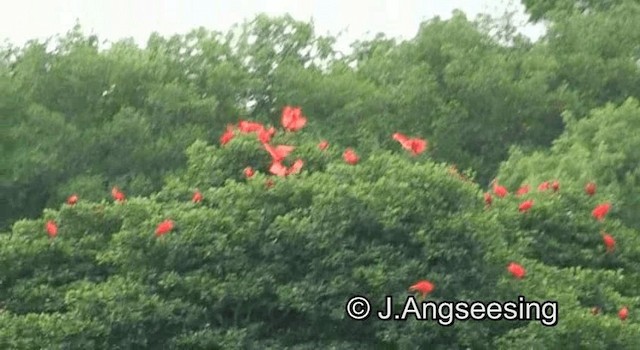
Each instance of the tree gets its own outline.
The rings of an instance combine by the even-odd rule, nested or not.
[[[537,247],[536,226],[560,227],[568,222],[559,209],[584,212],[586,207],[573,199],[579,192],[558,198],[551,193],[537,195],[538,204],[528,213],[518,213],[516,197],[497,200],[486,210],[479,185],[452,175],[445,164],[435,163],[424,154],[418,157],[386,151],[373,152],[354,166],[343,163],[339,146],[323,152],[308,142],[303,134],[278,133],[271,143],[297,145],[291,157],[309,159],[302,173],[273,179],[273,187],[265,186],[268,155],[253,135],[239,135],[223,146],[209,146],[199,140],[189,150],[189,171],[171,179],[155,197],[129,199],[123,203],[81,202],[46,211],[41,218],[16,222],[10,235],[0,236],[0,267],[3,282],[0,342],[4,347],[21,348],[60,345],[70,348],[156,347],[179,348],[226,348],[230,347],[367,348],[463,347],[482,348],[526,346],[592,345],[591,340],[629,350],[639,345],[636,335],[640,327],[634,316],[624,324],[610,315],[623,303],[634,310],[640,306],[635,287],[640,275],[632,263],[638,257],[640,245],[631,243],[633,232],[619,225],[617,233],[624,243],[618,262],[608,266],[606,260],[583,261],[585,250],[596,256],[602,247],[594,240],[566,244],[571,261],[561,264],[541,254]],[[513,300],[519,294],[533,300],[557,300],[560,304],[560,325],[553,329],[527,323],[502,321],[460,322],[453,328],[411,319],[405,322],[348,320],[343,305],[352,294],[361,294],[376,302],[393,294],[398,308],[406,298],[408,285],[426,277],[437,285],[429,300]],[[589,316],[589,326],[595,338],[580,338],[584,316],[597,301],[607,313],[601,317]],[[508,261],[519,261],[529,269],[526,279],[516,280],[505,271]],[[176,223],[172,231],[160,236],[153,232],[158,223],[169,218]],[[52,219],[60,226],[56,237],[48,238],[41,225]],[[592,227],[591,220],[587,214],[574,217],[573,226]],[[258,172],[249,178],[242,178],[240,169],[250,163]],[[188,200],[196,185],[204,196],[202,202],[192,203]],[[554,258],[564,260],[563,252],[553,252]],[[536,338],[519,336],[525,330]],[[596,285],[597,295],[588,294]],[[622,265],[624,272],[613,270]]]
[[[636,194],[640,187],[640,159],[637,150],[640,145],[640,140],[637,135],[637,131],[640,127],[640,107],[637,99],[629,99],[620,105],[608,104],[607,106],[593,110],[587,118],[578,120],[569,113],[565,114],[567,129],[550,150],[526,154],[517,149],[513,150],[511,157],[502,166],[498,176],[499,180],[511,188],[527,183],[533,185],[542,182],[560,178],[565,179],[563,185],[575,192],[584,192],[585,185],[590,182],[594,182],[598,188],[596,198],[601,201],[611,201],[620,218],[631,227],[640,228],[640,222],[637,214],[640,209],[640,202]],[[589,204],[594,205],[594,201],[590,199]]]
[[[603,1],[595,0],[522,0],[522,2],[530,16],[531,20],[538,21],[546,19],[557,20],[561,19],[568,14],[576,13],[581,14],[605,11],[615,6],[625,2],[625,0],[607,0]],[[629,3],[632,1],[626,1]]]

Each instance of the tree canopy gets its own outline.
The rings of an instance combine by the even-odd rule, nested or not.
[[[640,349],[640,151],[640,3],[633,1],[524,1],[532,20],[544,19],[549,25],[547,34],[535,43],[522,36],[487,19],[469,20],[462,12],[424,22],[415,37],[401,42],[381,36],[354,43],[349,54],[335,50],[336,37],[316,35],[313,25],[284,17],[258,16],[222,34],[201,28],[171,38],[153,34],[144,48],[127,39],[102,47],[98,37],[85,35],[79,26],[55,40],[3,47],[0,57],[0,117],[3,121],[0,196],[0,348],[7,349],[247,349],[433,349]],[[407,321],[351,320],[345,312],[345,302],[354,295],[365,296],[378,306],[390,295],[397,309],[419,288],[429,301],[515,301],[522,295],[528,300],[558,302],[558,323],[550,328],[537,321],[457,321],[450,327],[409,317]]]

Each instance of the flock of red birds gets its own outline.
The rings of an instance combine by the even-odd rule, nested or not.
[[[427,280],[422,280],[417,282],[409,288],[409,292],[416,292],[421,294],[423,299],[435,289],[434,284]],[[611,203],[603,203],[597,205],[592,211],[592,217],[599,222],[603,222],[611,207]],[[515,262],[510,262],[507,267],[507,271],[516,279],[523,279],[526,274],[526,269],[521,265]],[[601,231],[602,237],[607,253],[613,253],[615,248],[616,242],[615,238],[608,233]],[[505,198],[509,193],[505,186],[499,185],[495,179],[492,183],[493,187],[493,194],[499,198]],[[558,181],[549,182],[545,181],[538,186],[538,191],[546,191],[551,190],[555,192],[559,191],[560,186]],[[533,207],[534,200],[526,200],[519,205],[518,209],[521,213],[525,213]],[[587,195],[592,196],[596,193],[596,183],[590,182],[585,185],[584,191]],[[627,320],[629,311],[627,306],[623,306],[618,312],[618,316],[622,321]],[[522,185],[516,192],[516,196],[522,196],[529,192],[531,186],[527,185]],[[493,202],[493,197],[490,192],[485,192],[484,197],[486,206],[490,207]],[[595,307],[590,311],[595,315],[599,313],[599,308]]]
[[[299,173],[304,165],[304,161],[298,157],[289,167],[282,163],[293,151],[296,147],[288,145],[271,145],[271,138],[275,135],[276,131],[274,127],[266,128],[262,123],[240,120],[237,129],[240,133],[247,134],[254,133],[264,148],[271,157],[270,173],[277,176],[284,177]],[[297,132],[306,125],[307,120],[299,107],[285,106],[282,112],[281,121],[282,127],[288,132]],[[427,150],[428,144],[427,140],[409,137],[400,133],[393,133],[392,138],[413,155],[417,156]],[[421,294],[423,299],[435,290],[435,285],[427,280],[421,280],[409,287],[409,291]],[[515,262],[510,262],[507,267],[507,271],[517,279],[524,279],[527,270],[521,265]],[[603,221],[612,206],[608,203],[603,203],[596,206],[592,212],[592,216],[599,221]],[[175,227],[175,223],[171,220],[165,220],[157,225],[155,234],[159,237],[171,232]],[[229,124],[220,138],[220,144],[223,146],[229,143],[236,135],[236,126]],[[356,152],[351,148],[346,148],[342,155],[343,159],[347,164],[354,165],[358,163],[360,159]],[[608,253],[613,253],[616,243],[614,237],[605,232],[601,232],[604,244]],[[559,191],[560,186],[558,181],[549,182],[545,181],[538,186],[539,191]],[[505,198],[509,193],[505,187],[500,185],[495,180],[492,182],[494,195],[499,198]],[[52,219],[46,222],[46,231],[51,238],[56,237],[58,232],[57,224]],[[114,201],[120,203],[126,201],[126,196],[118,187],[114,187],[111,192]],[[526,200],[519,205],[518,210],[524,214],[534,206],[534,200]],[[586,195],[593,196],[596,191],[596,183],[590,182],[585,186]],[[627,320],[629,309],[625,306],[619,310],[618,315],[621,320]],[[516,190],[516,196],[521,196],[529,192],[530,188],[527,184]],[[192,198],[193,203],[200,203],[204,197],[197,189]],[[246,179],[254,176],[255,170],[251,167],[246,167],[243,172]],[[484,195],[485,204],[490,207],[493,202],[493,196],[487,191]],[[78,201],[78,195],[74,194],[67,199],[67,205],[75,205]],[[322,140],[317,146],[322,152],[329,147],[328,141]],[[267,179],[266,184],[267,188],[274,186],[273,180]],[[460,177],[466,179],[452,166],[452,172]],[[598,308],[593,308],[591,313],[598,314]]]

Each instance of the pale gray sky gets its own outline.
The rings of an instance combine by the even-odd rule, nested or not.
[[[262,0],[107,0],[3,0],[0,16],[0,41],[8,40],[14,44],[21,45],[30,39],[42,39],[67,32],[78,19],[84,30],[98,35],[102,39],[113,41],[131,36],[139,44],[143,45],[154,30],[166,36],[177,33],[183,34],[196,27],[203,26],[211,30],[226,31],[232,25],[251,18],[259,12],[276,15],[288,13],[298,20],[308,21],[313,18],[318,34],[335,33],[348,29],[340,43],[341,48],[358,39],[364,38],[367,32],[373,34],[382,32],[392,37],[408,39],[416,34],[421,21],[434,17],[449,18],[453,9],[461,9],[472,19],[479,13],[487,13],[498,16],[508,9],[521,9],[520,1],[496,0],[454,0],[450,1],[416,0]],[[535,39],[544,32],[541,26],[524,28],[523,33]]]

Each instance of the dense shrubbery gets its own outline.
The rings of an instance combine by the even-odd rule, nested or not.
[[[560,178],[568,180],[564,185],[573,192],[582,192],[587,183],[592,182],[596,185],[596,194],[587,200],[583,198],[579,201],[591,207],[598,202],[610,201],[614,203],[613,209],[627,225],[640,230],[640,198],[638,191],[640,186],[640,139],[637,134],[640,129],[640,106],[638,100],[630,99],[620,105],[608,105],[593,111],[589,117],[578,121],[569,112],[566,116],[567,124],[567,132],[555,141],[551,149],[526,155],[516,149],[509,160],[502,165],[502,170],[499,174],[501,181],[511,186],[517,186],[527,182],[533,185],[549,179]]]
[[[354,54],[340,58],[332,47],[332,38],[314,36],[313,27],[288,18],[272,19],[261,16],[228,38],[201,30],[167,39],[154,35],[144,50],[124,41],[99,51],[96,38],[71,31],[52,52],[35,42],[22,49],[5,48],[0,65],[0,116],[9,126],[3,145],[2,203],[0,225],[9,231],[0,235],[0,349],[112,349],[116,348],[183,349],[417,349],[640,348],[640,233],[640,137],[640,73],[637,38],[640,9],[635,1],[618,1],[602,7],[582,1],[594,11],[570,10],[570,0],[547,4],[525,1],[534,18],[552,19],[548,36],[533,44],[501,27],[499,34],[506,46],[487,33],[488,22],[470,22],[459,12],[449,21],[426,22],[414,39],[400,43],[381,37],[354,45]],[[434,284],[429,301],[515,301],[520,294],[528,300],[558,300],[558,325],[544,328],[539,322],[459,321],[449,328],[432,321],[352,321],[343,309],[349,296],[361,294],[382,305],[384,296],[392,294],[398,307],[411,293],[407,288],[420,279]],[[261,137],[270,139],[268,144],[296,146],[282,163],[289,168],[300,158],[301,172],[282,177],[270,174],[273,163]],[[279,108],[291,103],[302,105],[308,119],[302,131],[282,131]],[[405,152],[396,131],[428,139],[427,151]],[[237,131],[242,118],[278,128],[274,136]],[[523,279],[514,278],[506,267],[515,261],[526,271]],[[600,221],[593,216],[593,209],[608,202],[612,206]],[[348,165],[342,153],[351,146],[360,160]],[[114,185],[123,191],[124,202],[107,199]],[[79,195],[77,203],[60,204],[73,192]],[[509,193],[501,198],[492,186],[504,186]],[[155,231],[165,219],[170,232]],[[230,122],[237,126],[231,134],[222,135]],[[617,313],[625,306],[629,313],[623,321]]]
[[[323,152],[303,134],[278,133],[270,142],[297,145],[289,157],[306,159],[301,174],[271,178],[274,186],[269,187],[268,154],[254,135],[238,134],[224,146],[210,146],[199,140],[188,149],[188,171],[169,179],[165,188],[151,198],[131,197],[123,202],[91,202],[81,199],[77,204],[46,211],[42,219],[16,222],[10,235],[1,236],[0,253],[3,281],[0,343],[6,349],[59,344],[69,348],[157,347],[180,348],[264,348],[305,347],[370,348],[465,347],[478,348],[576,345],[593,346],[595,341],[631,349],[639,344],[640,324],[634,319],[640,300],[633,291],[640,279],[637,263],[640,245],[636,234],[615,219],[615,212],[605,219],[620,243],[613,254],[604,253],[598,231],[601,225],[590,216],[591,200],[579,190],[564,189],[497,198],[486,208],[480,186],[453,174],[448,167],[420,156],[375,151],[351,166],[340,159],[342,147],[331,145]],[[460,322],[450,329],[433,322],[351,321],[343,311],[348,296],[360,294],[381,302],[386,295],[395,295],[398,308],[411,282],[425,277],[436,284],[431,300],[516,300],[520,294],[531,300],[558,300],[560,324],[552,329],[539,325],[504,321]],[[505,268],[509,261],[519,261],[528,271],[523,281],[512,278]],[[176,223],[173,231],[161,236],[153,234],[156,225],[167,218]],[[57,237],[48,238],[42,227],[48,219],[58,223]],[[619,321],[615,314],[624,304],[631,309],[631,320]],[[518,203],[532,197],[535,204],[528,212],[518,212]],[[201,203],[189,201],[196,188],[204,195]],[[590,326],[590,337],[581,337],[583,318]],[[246,165],[257,170],[250,178],[243,175]],[[602,308],[603,316],[591,316],[592,307]]]
[[[621,5],[589,14],[565,13],[550,25],[548,36],[535,44],[513,34],[510,27],[497,27],[493,22],[468,20],[459,12],[450,21],[434,20],[424,23],[414,39],[399,43],[383,37],[354,44],[353,53],[342,57],[333,47],[334,38],[315,35],[312,25],[285,18],[260,17],[225,36],[201,29],[168,38],[153,35],[144,49],[124,40],[100,50],[97,39],[76,29],[54,43],[31,43],[22,48],[6,47],[0,53],[0,115],[6,122],[7,137],[2,137],[3,152],[0,194],[9,199],[0,212],[0,229],[7,227],[18,218],[37,217],[43,208],[58,204],[72,191],[82,189],[85,197],[96,199],[115,184],[128,188],[130,194],[148,195],[159,190],[166,175],[185,169],[184,149],[198,139],[214,140],[227,123],[237,121],[238,116],[274,124],[278,108],[286,104],[300,104],[312,118],[312,130],[338,143],[357,145],[362,153],[392,147],[388,135],[400,129],[429,138],[434,159],[457,164],[460,169],[472,168],[483,185],[489,181],[514,144],[525,151],[548,146],[563,130],[562,111],[573,111],[577,119],[608,102],[621,103],[629,97],[639,98],[638,42],[640,7],[636,1],[621,1]]]

